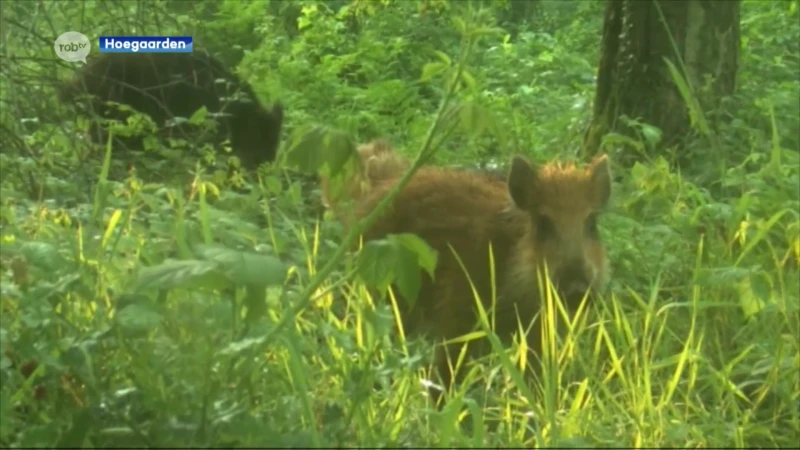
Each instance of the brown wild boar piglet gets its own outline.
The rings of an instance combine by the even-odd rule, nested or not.
[[[439,253],[434,279],[423,274],[421,289],[412,309],[407,302],[401,301],[403,323],[407,333],[428,334],[440,341],[456,338],[475,330],[478,323],[471,281],[488,313],[492,304],[492,286],[496,286],[495,332],[507,341],[518,328],[518,319],[527,327],[538,314],[542,303],[537,273],[546,265],[551,279],[566,304],[574,306],[587,293],[602,291],[607,285],[609,272],[605,249],[598,233],[598,217],[608,203],[611,192],[611,178],[607,157],[599,156],[584,170],[572,164],[552,163],[538,167],[520,156],[512,159],[506,183],[479,172],[428,167],[421,168],[398,194],[389,208],[364,235],[365,241],[383,238],[390,234],[411,233],[418,235]],[[364,218],[389,191],[396,178],[374,181],[358,200],[355,209],[355,218]],[[456,357],[462,343],[437,348],[436,367],[446,387],[453,381],[447,356]],[[539,354],[541,333],[536,320],[527,335],[528,348]],[[470,342],[469,352],[474,355],[488,351],[487,343]],[[491,280],[489,250],[491,245],[495,268],[495,280]],[[468,274],[468,278],[453,252],[457,254]]]

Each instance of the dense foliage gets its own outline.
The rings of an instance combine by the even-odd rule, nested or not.
[[[668,151],[615,171],[613,206],[600,225],[615,270],[610,294],[581,314],[557,342],[557,365],[526,395],[506,363],[518,348],[495,354],[475,366],[441,411],[427,400],[420,380],[427,377],[432,344],[398,335],[391,305],[371,296],[367,288],[413,271],[398,240],[326,267],[342,242],[340,225],[315,213],[318,191],[285,168],[317,168],[322,157],[301,138],[313,123],[334,130],[339,144],[385,137],[411,158],[420,151],[451,85],[455,87],[450,125],[439,136],[433,164],[469,166],[506,162],[516,152],[538,161],[577,157],[591,110],[603,14],[602,2],[537,1],[520,14],[513,2],[409,1],[48,1],[1,2],[0,155],[0,281],[0,442],[4,446],[182,447],[187,446],[539,446],[714,447],[795,446],[800,439],[800,198],[800,24],[796,2],[743,1],[738,93],[713,112],[714,132],[694,142],[692,166],[676,167]],[[236,70],[265,101],[282,100],[287,113],[281,159],[255,176],[219,164],[224,153],[205,146],[199,164],[180,141],[133,158],[89,145],[80,135],[88,126],[55,100],[55,86],[76,68],[53,57],[53,39],[67,29],[90,35],[191,35]],[[327,143],[318,152],[334,152],[351,146]],[[414,251],[423,267],[431,258],[420,247]],[[703,157],[704,152],[730,155],[724,160]]]

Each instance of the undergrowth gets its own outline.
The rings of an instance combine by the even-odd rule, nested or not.
[[[740,92],[724,101],[718,143],[731,159],[725,168],[701,155],[705,140],[693,147],[693,165],[678,170],[662,155],[615,172],[613,205],[600,226],[615,274],[608,294],[567,316],[552,298],[545,314],[553,328],[545,331],[544,376],[527,386],[517,367],[523,351],[514,343],[469,366],[464,382],[448,394],[441,410],[427,398],[426,388],[438,382],[430,370],[432,343],[398,331],[393,292],[388,302],[363,282],[418,270],[435,258],[409,238],[398,238],[388,247],[413,249],[414,265],[384,248],[344,257],[342,226],[319,213],[317,189],[291,181],[288,163],[320,164],[309,141],[298,138],[312,121],[343,131],[328,152],[350,150],[352,142],[387,136],[407,156],[429,155],[434,165],[464,165],[506,161],[516,152],[538,161],[574,156],[590,114],[598,49],[603,9],[589,2],[543,2],[537,19],[512,36],[486,15],[472,16],[468,27],[459,27],[457,2],[424,2],[438,14],[418,10],[417,3],[276,2],[267,9],[236,0],[197,3],[202,19],[166,3],[140,15],[172,13],[167,29],[188,29],[200,37],[237,29],[209,46],[228,51],[225,39],[249,42],[236,67],[262,97],[281,98],[288,107],[283,160],[248,177],[181,160],[155,160],[149,172],[130,170],[130,162],[102,147],[86,157],[86,145],[73,136],[80,124],[63,117],[58,126],[9,108],[20,103],[20,88],[3,78],[3,132],[15,130],[23,145],[4,135],[0,189],[0,309],[0,442],[5,446],[181,447],[190,446],[295,447],[793,447],[800,441],[800,247],[798,58],[797,2],[743,2]],[[446,114],[439,102],[449,98],[461,106],[457,115],[466,126],[442,131],[431,125]],[[83,29],[108,22],[109,12],[89,1]],[[46,86],[30,102],[58,111]],[[20,18],[21,2],[10,2],[4,13]],[[20,42],[5,41],[3,54],[14,54]],[[65,13],[61,27],[76,26],[77,17]],[[37,154],[6,151],[19,145]],[[119,1],[130,12],[142,7]],[[466,40],[475,45],[466,59]],[[306,152],[287,156],[294,146]]]

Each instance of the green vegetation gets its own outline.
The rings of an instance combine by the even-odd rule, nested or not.
[[[396,279],[413,290],[419,265],[428,268],[433,258],[415,239],[401,236],[356,257],[343,254],[341,226],[308,210],[319,200],[318,188],[295,182],[286,167],[313,168],[350,150],[353,144],[384,136],[408,157],[432,153],[431,164],[472,166],[492,161],[504,164],[516,152],[541,162],[555,158],[576,158],[591,111],[603,13],[601,2],[540,1],[523,23],[513,23],[503,1],[482,3],[432,1],[335,1],[59,2],[2,1],[2,46],[0,181],[0,345],[0,442],[3,446],[130,447],[242,446],[481,447],[794,447],[800,440],[800,134],[800,25],[797,2],[743,1],[738,93],[704,115],[714,120],[713,140],[701,134],[692,145],[692,164],[677,169],[670,152],[645,155],[632,167],[615,167],[613,206],[600,223],[614,271],[610,292],[545,338],[555,353],[542,378],[527,390],[513,365],[520,349],[514,346],[476,363],[441,410],[427,400],[421,381],[428,377],[432,343],[398,334],[392,306],[366,289]],[[287,113],[281,161],[253,175],[210,167],[217,156],[207,148],[200,164],[177,142],[159,158],[133,159],[89,146],[75,134],[87,128],[54,98],[54,73],[62,80],[74,69],[52,56],[52,40],[67,29],[81,31],[94,40],[100,34],[189,34],[234,67],[263,99],[284,101]],[[725,161],[702,157],[709,145],[729,156]],[[336,133],[305,133],[313,123]],[[655,134],[644,132],[641,145],[651,145]],[[605,149],[614,161],[614,144]]]

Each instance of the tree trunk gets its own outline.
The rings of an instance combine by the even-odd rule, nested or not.
[[[616,132],[639,141],[641,135],[624,117],[659,128],[663,134],[662,140],[655,145],[656,149],[673,146],[680,143],[691,131],[692,115],[698,108],[692,109],[682,95],[665,60],[669,60],[683,79],[701,111],[715,110],[721,97],[734,93],[740,41],[739,30],[739,16],[740,0],[691,0],[687,1],[653,0],[607,0],[601,45],[602,51],[598,71],[596,92],[591,123],[585,135],[584,147],[588,157],[600,152],[603,137],[610,132]],[[634,155],[618,155],[618,162],[627,165],[632,162]]]

